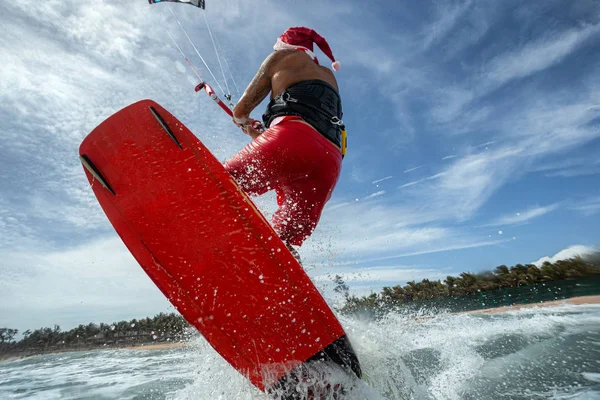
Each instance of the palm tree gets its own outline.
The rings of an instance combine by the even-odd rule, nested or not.
[[[501,265],[497,267],[496,267],[494,271],[495,274],[500,276],[509,275],[510,273],[509,268],[505,265]]]
[[[477,292],[477,276],[471,273],[461,273],[457,281],[458,286],[461,290],[461,294],[471,294]]]
[[[340,275],[336,275],[333,280],[333,281],[335,285],[334,289],[333,289],[335,293],[342,294],[346,299],[349,295],[349,289],[348,285],[346,285],[344,281]]]
[[[542,272],[541,271],[537,266],[532,264],[529,264],[525,267],[527,267],[527,272],[526,272],[528,279],[529,282],[532,283],[540,282],[543,278]]]

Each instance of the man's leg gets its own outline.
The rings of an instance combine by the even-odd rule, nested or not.
[[[265,152],[266,149],[253,145],[245,148],[224,164],[225,168],[247,194],[252,195],[260,195],[277,186],[282,180],[289,177],[282,173],[281,168],[266,167],[265,159],[272,158],[272,155]],[[278,190],[278,201],[279,207],[273,217],[272,224],[278,235],[284,242],[293,256],[302,265],[301,259],[299,253],[292,245],[289,240],[290,235],[287,230],[280,230],[279,227],[292,223],[293,214],[288,216],[288,209],[294,205],[288,204],[282,191]],[[280,163],[276,166],[281,167],[283,163]]]
[[[306,239],[312,234],[318,223],[324,207],[331,194],[332,188],[326,180],[309,174],[305,179],[295,181],[277,190],[279,207],[272,217],[272,224],[280,237],[297,260],[302,265],[300,256],[293,246],[301,246]]]
[[[277,161],[279,157],[275,141],[276,137],[271,130],[268,130],[245,147],[224,164],[224,167],[246,193],[250,195],[260,195],[265,193],[270,190],[275,189],[281,180],[281,165]]]
[[[225,168],[234,178],[245,192],[251,195],[259,195],[273,189],[277,190],[278,209],[273,215],[272,224],[279,236],[289,248],[301,245],[315,229],[324,206],[330,197],[339,176],[341,164],[341,155],[329,142],[309,126],[293,122],[286,122],[269,129],[225,163]]]

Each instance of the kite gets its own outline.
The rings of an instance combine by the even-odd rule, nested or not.
[[[155,4],[161,2],[172,2],[188,4],[198,7],[202,9],[205,9],[205,0],[148,0],[150,5],[151,4]]]

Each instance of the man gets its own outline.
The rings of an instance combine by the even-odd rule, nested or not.
[[[334,70],[340,69],[325,39],[311,29],[300,27],[286,29],[274,46],[275,51],[266,58],[233,111],[234,122],[254,140],[224,165],[226,169],[249,195],[259,195],[273,189],[277,192],[278,209],[272,217],[272,224],[278,234],[295,256],[299,258],[293,246],[300,246],[313,232],[339,178],[342,158],[342,108],[336,79],[330,69],[320,66],[313,50],[313,42],[332,60]],[[253,128],[250,114],[270,92],[271,100],[263,117],[266,132],[261,133]]]

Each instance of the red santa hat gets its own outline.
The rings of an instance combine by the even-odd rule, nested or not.
[[[340,62],[336,61],[330,48],[326,40],[315,31],[312,29],[304,27],[289,27],[279,38],[274,46],[274,50],[287,49],[291,48],[305,50],[310,57],[317,61],[313,51],[313,43],[316,43],[321,50],[332,62],[332,67],[334,71],[340,70]]]

